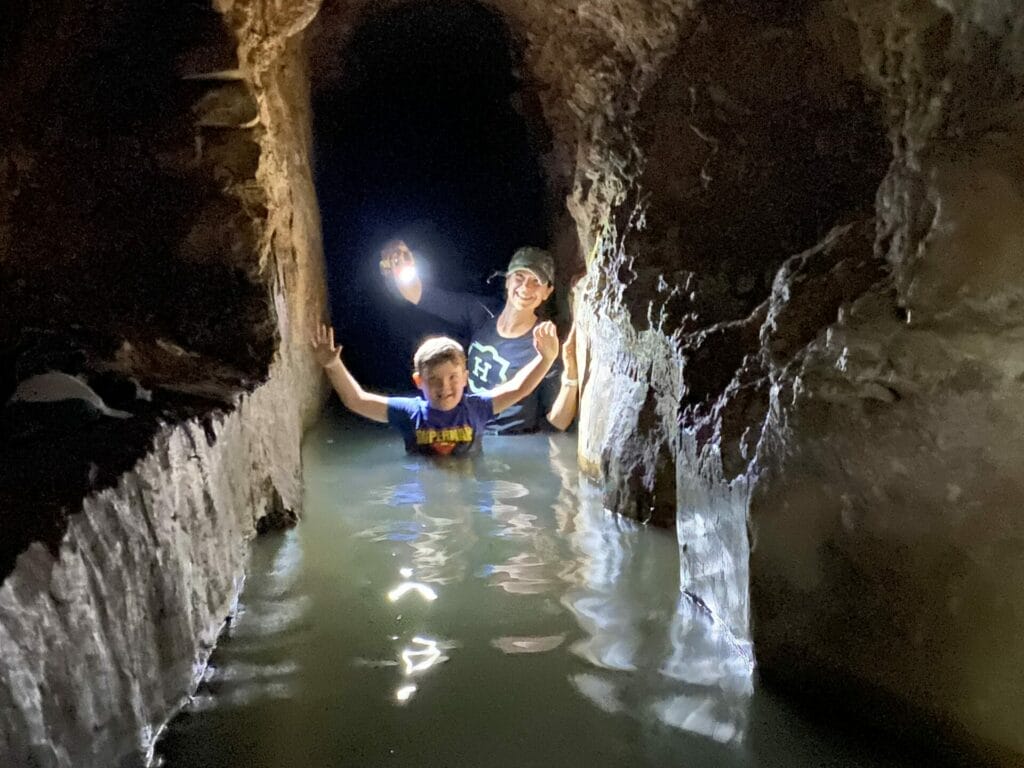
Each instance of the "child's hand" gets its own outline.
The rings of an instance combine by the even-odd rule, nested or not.
[[[558,355],[560,347],[555,326],[551,321],[546,321],[539,324],[534,328],[533,335],[533,343],[536,350],[546,362],[552,362]]]
[[[340,363],[341,346],[335,346],[333,327],[320,323],[315,334],[311,336],[311,343],[315,359],[322,367],[327,368]]]
[[[563,369],[565,377],[572,380],[578,379],[578,369],[576,355],[576,327],[574,321],[562,346],[562,355]]]

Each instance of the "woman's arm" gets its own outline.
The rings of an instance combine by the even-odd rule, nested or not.
[[[433,287],[425,288],[417,272],[413,254],[403,242],[399,241],[382,253],[381,268],[387,279],[392,281],[397,291],[406,301],[431,314],[462,329],[467,335],[496,314],[483,299],[474,295],[450,292]]]
[[[423,288],[418,308],[460,328],[470,335],[498,313],[487,304],[485,299],[476,295],[447,291],[431,286]]]
[[[493,411],[495,416],[527,396],[538,386],[558,355],[559,343],[554,325],[549,321],[537,325],[533,331],[534,346],[538,354],[514,375],[511,379],[488,392],[492,399]]]
[[[569,427],[576,415],[579,395],[578,368],[576,358],[576,331],[574,322],[562,347],[563,374],[557,396],[546,416],[550,424],[558,430],[563,431]]]
[[[345,406],[355,413],[371,420],[384,423],[388,422],[386,397],[365,392],[344,365],[340,357],[341,347],[334,344],[334,328],[321,324],[311,342],[315,356]]]

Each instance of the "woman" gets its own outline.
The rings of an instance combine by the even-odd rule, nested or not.
[[[525,247],[515,251],[506,273],[504,307],[481,297],[444,291],[431,286],[425,288],[416,271],[414,257],[404,241],[392,240],[381,251],[381,268],[393,280],[398,291],[407,301],[430,313],[459,327],[470,339],[468,347],[469,388],[474,394],[489,390],[509,379],[536,354],[533,347],[532,330],[540,322],[537,311],[553,292],[554,265],[550,254],[538,248]],[[531,432],[551,427],[565,431],[576,415],[578,387],[575,351],[575,330],[573,326],[562,348],[562,365],[556,364],[532,394],[488,422],[488,432],[504,434]]]

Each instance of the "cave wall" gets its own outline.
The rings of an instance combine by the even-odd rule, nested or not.
[[[79,403],[10,406],[4,410],[0,506],[0,764],[104,767],[145,759],[161,726],[190,693],[242,583],[249,541],[259,529],[293,522],[301,510],[300,441],[326,390],[307,346],[310,323],[323,315],[325,298],[318,216],[309,168],[308,75],[296,36],[311,14],[261,5],[104,3],[21,4],[2,32],[0,188],[0,357],[4,400],[19,380],[46,370],[61,370],[87,380],[109,403],[134,414],[126,420],[107,419]]]
[[[787,366],[772,375],[772,397],[749,511],[755,540],[750,559],[754,633],[762,665],[798,687],[819,687],[825,675],[885,699],[899,722],[924,715],[939,735],[954,733],[980,743],[985,757],[1016,764],[1024,753],[1019,713],[1024,710],[1024,610],[1022,484],[1020,477],[1022,389],[1020,258],[1024,241],[1022,139],[1024,135],[1024,21],[1016,4],[905,3],[894,13],[877,3],[852,4],[867,78],[884,97],[893,160],[877,194],[875,252],[887,266],[887,279],[853,302]]]
[[[261,193],[245,189],[245,182],[254,178],[260,158],[258,126],[244,127],[257,116],[257,103],[250,84],[240,77],[210,78],[206,75],[238,68],[232,38],[217,12],[197,6],[188,13],[110,2],[95,8],[67,3],[63,14],[52,19],[39,5],[23,4],[3,79],[5,151],[3,160],[4,228],[0,258],[4,289],[2,339],[8,388],[39,365],[82,363],[45,359],[54,336],[70,339],[66,346],[111,359],[125,342],[142,353],[159,341],[230,365],[236,381],[263,377],[274,347],[276,327],[255,253],[265,206]]]
[[[580,319],[586,339],[580,454],[582,464],[604,483],[608,506],[658,524],[678,526],[684,588],[698,596],[740,636],[749,636],[747,507],[753,463],[769,401],[771,354],[780,359],[792,353],[833,317],[838,304],[880,277],[869,234],[858,241],[863,249],[827,249],[859,264],[839,273],[844,284],[765,329],[776,275],[793,255],[814,247],[835,227],[849,227],[872,219],[874,196],[889,161],[881,98],[860,77],[857,30],[851,21],[813,6],[730,2],[692,8],[680,24],[674,47],[657,58],[632,92],[634,103],[622,106],[617,130],[599,132],[586,157],[599,158],[605,142],[615,157],[634,157],[610,182],[581,162],[569,203],[581,228],[580,241],[591,244],[588,278],[580,287]],[[608,389],[630,393],[619,408],[602,407]]]
[[[571,204],[583,242],[596,238],[578,304],[587,337],[580,458],[606,485],[606,498],[626,513],[678,525],[683,584],[741,636],[752,636],[763,679],[835,709],[837,687],[847,714],[968,753],[968,762],[1017,764],[1024,749],[1018,726],[1024,688],[1020,675],[1022,496],[1015,466],[1020,450],[1019,276],[1012,265],[1021,252],[1022,20],[1014,3],[700,3],[685,20],[677,46],[637,98],[628,133],[638,163],[608,185],[579,162]],[[600,158],[605,140],[615,169],[622,135],[592,135],[577,156]]]

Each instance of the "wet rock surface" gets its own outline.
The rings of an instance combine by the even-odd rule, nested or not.
[[[160,726],[193,687],[239,588],[249,540],[259,529],[293,523],[301,508],[298,442],[324,391],[304,342],[309,322],[321,315],[324,300],[317,215],[308,166],[308,108],[303,101],[304,66],[286,35],[295,19],[202,6],[139,6],[114,0],[93,5],[21,6],[4,30],[0,93],[7,108],[0,122],[5,147],[0,152],[0,399],[6,402],[0,421],[0,762],[6,765],[99,766],[144,761]],[[47,387],[75,391],[60,400]],[[42,374],[42,389],[23,397]]]
[[[570,203],[591,261],[576,304],[587,332],[580,448],[582,462],[609,487],[618,510],[678,525],[685,590],[694,592],[741,636],[751,632],[765,678],[803,696],[841,680],[858,718],[910,728],[976,749],[967,760],[1014,764],[1024,747],[1005,713],[1018,711],[1024,685],[1016,674],[1021,603],[1014,555],[1022,539],[1021,517],[1008,510],[1021,496],[1008,465],[1018,453],[1016,356],[1007,345],[1018,331],[1018,285],[1005,260],[1020,238],[1017,152],[1009,148],[1020,131],[1020,22],[1007,6],[916,4],[895,10],[883,3],[701,4],[684,12],[677,47],[668,46],[641,94],[586,139]],[[676,498],[653,516],[644,501],[673,487]]]
[[[81,511],[82,501],[92,494],[110,487],[153,447],[153,441],[161,427],[187,421],[191,418],[204,419],[209,423],[225,405],[196,398],[158,396],[155,402],[120,403],[132,409],[131,420],[109,418],[81,399],[48,403],[9,404],[3,411],[0,449],[0,525],[4,533],[0,546],[0,578],[6,578],[14,568],[17,558],[34,542],[42,543],[51,554],[56,556],[71,516]]]
[[[116,449],[104,450],[78,442],[53,453],[66,472],[82,472],[56,488],[67,495],[21,494],[16,511],[50,524],[50,529],[26,531],[14,521],[14,535],[35,534],[0,587],[0,666],[6,684],[0,688],[0,748],[10,765],[107,766],[135,755],[140,761],[152,748],[158,729],[194,686],[239,589],[247,556],[247,544],[260,520],[287,507],[297,511],[301,498],[298,472],[300,425],[289,405],[294,389],[284,377],[277,377],[251,395],[241,396],[229,413],[202,408],[202,417],[154,427],[153,414],[138,414],[138,431],[92,427],[82,437],[109,439]],[[140,450],[130,469],[119,466],[132,448]],[[39,505],[34,511],[24,505],[32,500]]]

